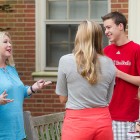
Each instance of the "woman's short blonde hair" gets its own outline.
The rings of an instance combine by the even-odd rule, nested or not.
[[[9,37],[11,41],[11,37],[9,33],[9,32],[4,31],[0,31],[0,48],[3,42],[4,37],[5,35]],[[5,63],[7,65],[15,66],[13,65],[15,65],[13,57],[13,53],[9,58],[8,57]],[[0,58],[1,60],[1,55]]]

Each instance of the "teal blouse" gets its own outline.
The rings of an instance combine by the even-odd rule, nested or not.
[[[0,94],[2,94],[5,89],[7,94],[8,94],[7,98],[15,100],[12,102],[4,105],[0,105],[0,140],[21,140],[25,138],[24,126],[23,117],[23,106],[24,98],[28,97],[27,90],[29,86],[24,86],[24,85],[20,79],[16,70],[15,67],[9,66],[4,67],[6,68],[0,68]]]

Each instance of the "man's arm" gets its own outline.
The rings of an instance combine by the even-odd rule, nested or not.
[[[116,76],[117,77],[122,79],[128,82],[137,86],[140,86],[140,76],[136,76],[130,75],[117,69]]]

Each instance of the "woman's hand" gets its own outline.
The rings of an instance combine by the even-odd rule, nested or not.
[[[9,95],[5,93],[7,92],[5,90],[0,96],[0,105],[3,105],[14,101],[11,99],[9,99],[5,98]]]
[[[51,81],[47,81],[47,83],[45,80],[41,79],[42,80],[39,80],[35,83],[32,85],[32,89],[35,93],[36,92],[41,89],[52,83]]]

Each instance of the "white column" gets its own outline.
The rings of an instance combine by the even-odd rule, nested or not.
[[[129,39],[134,41],[135,42],[140,44],[140,0],[128,0],[128,6],[129,4],[128,9],[128,35]]]

